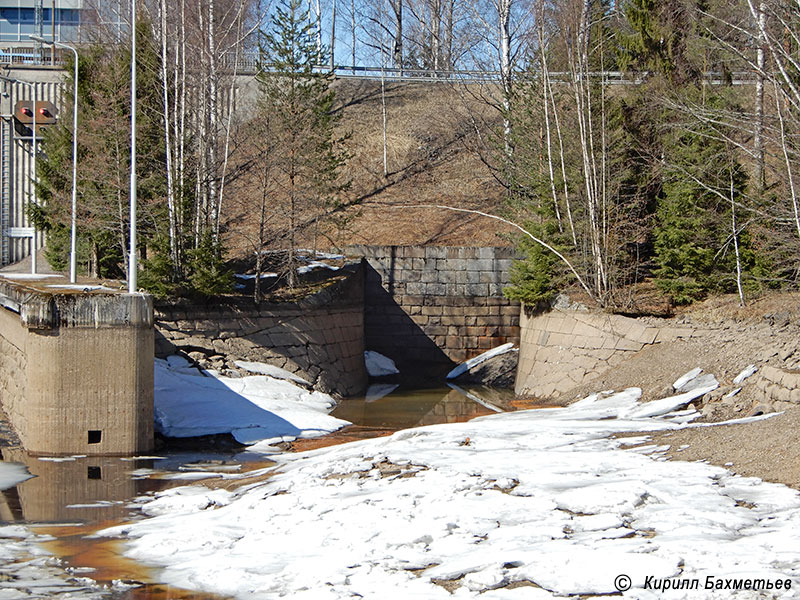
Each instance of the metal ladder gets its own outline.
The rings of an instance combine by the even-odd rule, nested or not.
[[[13,137],[11,119],[3,120],[0,124],[0,245],[0,264],[5,265],[9,263],[9,243],[10,209],[12,201],[11,192],[11,150]]]

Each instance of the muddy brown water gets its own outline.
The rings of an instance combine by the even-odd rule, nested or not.
[[[174,588],[160,582],[158,570],[125,558],[123,540],[93,537],[94,532],[138,518],[130,505],[132,499],[173,487],[195,483],[191,480],[174,478],[193,472],[249,473],[265,477],[260,471],[272,464],[265,455],[242,452],[174,452],[159,454],[160,458],[68,457],[56,460],[32,456],[17,448],[2,448],[2,460],[23,463],[35,477],[0,493],[0,523],[25,523],[38,534],[53,536],[42,546],[69,566],[92,570],[84,574],[104,586],[120,580],[134,583],[138,586],[108,594],[116,600],[211,600],[213,595]],[[510,390],[433,388],[425,390],[397,390],[388,395],[346,399],[337,406],[333,414],[354,424],[333,434],[312,440],[299,440],[287,447],[287,451],[300,451],[390,434],[401,429],[441,423],[463,422],[479,416],[523,408]],[[224,480],[211,478],[196,481],[209,486],[235,486],[248,480]]]

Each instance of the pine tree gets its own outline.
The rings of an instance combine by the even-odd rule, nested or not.
[[[265,134],[271,137],[272,156],[264,158],[273,162],[271,172],[275,203],[283,206],[287,221],[284,234],[284,246],[288,250],[287,271],[289,286],[296,284],[295,254],[302,231],[318,225],[341,201],[341,195],[349,186],[349,181],[342,181],[341,171],[348,158],[343,145],[347,137],[336,133],[339,116],[334,110],[334,93],[330,88],[331,75],[313,70],[320,57],[315,28],[299,0],[285,0],[277,7],[271,22],[271,29],[262,33],[261,49],[265,62],[257,78],[261,87],[260,111],[270,116],[265,122]]]

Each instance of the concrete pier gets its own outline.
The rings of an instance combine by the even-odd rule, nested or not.
[[[53,287],[0,278],[0,400],[25,449],[34,454],[127,454],[147,451],[153,447],[153,366],[154,346],[152,298],[145,294],[128,294],[87,286],[83,288]]]

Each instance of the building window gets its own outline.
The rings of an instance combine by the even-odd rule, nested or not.
[[[101,443],[102,437],[102,430],[88,430],[88,444],[97,444]]]

